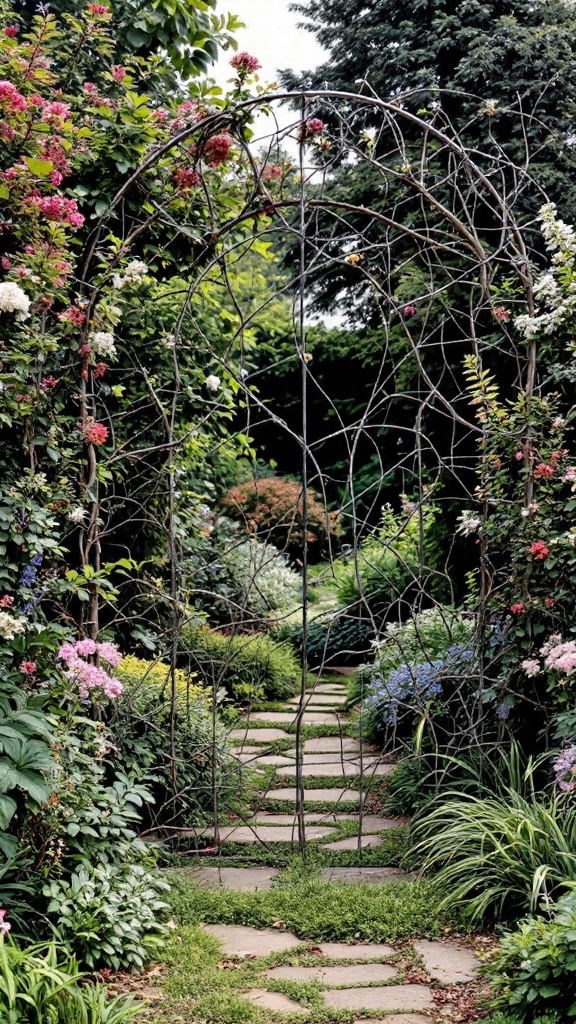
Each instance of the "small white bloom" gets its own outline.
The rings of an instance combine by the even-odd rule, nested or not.
[[[25,631],[26,625],[26,620],[21,617],[15,617],[7,612],[0,610],[0,636],[7,640],[14,640],[17,634],[21,634]]]
[[[460,525],[457,528],[457,532],[461,533],[465,536],[478,532],[482,525],[482,519],[470,511],[464,511],[457,519]]]
[[[129,262],[126,267],[123,275],[116,272],[113,276],[113,285],[115,289],[120,290],[127,284],[139,285],[148,271],[148,266],[141,260],[136,259]]]
[[[486,115],[490,117],[495,115],[497,111],[498,105],[497,101],[493,100],[487,100],[482,112]]]
[[[88,341],[94,353],[98,355],[106,356],[110,358],[116,357],[116,351],[114,335],[109,332],[98,331],[89,335]]]
[[[87,510],[80,506],[78,506],[71,510],[71,511],[68,515],[69,520],[77,524],[82,524],[87,516],[88,514]]]
[[[206,377],[205,382],[206,386],[210,391],[215,392],[220,388],[221,383],[221,379],[217,375],[211,374]]]
[[[25,321],[30,315],[31,300],[21,287],[17,284],[13,282],[2,282],[0,285],[0,311],[5,312],[16,312],[18,321]]]
[[[570,148],[576,147],[576,133],[570,131],[565,137],[565,144]]]

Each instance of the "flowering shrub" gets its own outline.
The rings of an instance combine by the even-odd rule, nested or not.
[[[300,484],[292,480],[273,477],[266,477],[261,479],[248,481],[233,488],[224,496],[222,503],[227,515],[240,522],[247,533],[256,535],[260,540],[273,543],[279,548],[288,552],[300,552],[303,540],[303,497]],[[307,506],[306,538],[315,554],[330,540],[339,534],[338,516],[328,511],[314,492],[308,491]]]
[[[123,688],[119,679],[113,677],[98,664],[88,662],[85,658],[97,656],[113,669],[117,667],[123,658],[115,644],[108,642],[98,642],[88,638],[82,640],[62,645],[57,655],[67,665],[66,676],[73,682],[78,685],[78,692],[82,700],[102,698],[115,699],[121,694]]]
[[[221,555],[226,573],[231,585],[231,601],[236,602],[247,615],[254,617],[261,617],[272,611],[293,608],[301,598],[301,580],[299,574],[289,567],[286,559],[274,545],[260,542],[255,537],[231,546]],[[235,616],[232,609],[231,617]]]

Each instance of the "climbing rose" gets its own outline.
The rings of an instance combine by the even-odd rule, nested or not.
[[[306,138],[313,136],[320,133],[324,130],[324,122],[317,118],[312,118],[303,123],[303,137]]]
[[[28,296],[18,284],[11,282],[2,282],[0,285],[0,311],[5,312],[17,312],[16,320],[21,321],[26,320],[30,315],[31,300]]]
[[[103,4],[95,3],[89,3],[89,9],[90,13],[97,15],[103,15],[109,13],[109,8]]]
[[[230,65],[237,70],[241,77],[258,71],[262,66],[257,58],[244,51],[235,55],[230,61]]]
[[[175,179],[177,184],[180,189],[185,190],[190,188],[199,186],[201,183],[201,179],[199,174],[195,168],[190,168],[186,169],[182,168],[175,172]]]
[[[525,604],[522,602],[518,602],[510,605],[510,612],[513,614],[522,614],[525,610]]]
[[[536,560],[545,560],[549,553],[549,547],[542,541],[540,540],[533,543],[530,548],[530,552]]]
[[[60,322],[69,322],[79,327],[83,325],[86,319],[86,315],[85,312],[77,307],[70,307],[70,308],[58,314],[57,317]]]
[[[545,463],[541,463],[537,465],[534,471],[534,479],[548,478],[553,476],[554,472],[554,468],[550,465]]]
[[[218,135],[213,136],[207,140],[204,149],[204,156],[210,166],[217,167],[228,159],[233,142],[232,138],[227,133],[223,133]]]
[[[20,666],[20,672],[25,675],[32,675],[36,672],[37,666],[35,662],[31,661],[23,661]]]
[[[82,431],[87,442],[91,443],[98,446],[104,444],[108,438],[108,429],[104,424],[93,422],[95,421],[89,417],[83,426]]]

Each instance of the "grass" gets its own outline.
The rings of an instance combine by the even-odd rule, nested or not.
[[[386,941],[411,937],[432,937],[440,935],[458,921],[439,908],[444,893],[430,881],[375,885],[326,883],[318,880],[309,866],[293,863],[291,869],[277,887],[267,891],[241,892],[233,890],[200,888],[190,877],[174,874],[171,878],[170,908],[175,919],[186,924],[211,923],[243,924],[255,927],[270,927],[279,922],[302,939],[345,941],[355,938],[373,941]]]

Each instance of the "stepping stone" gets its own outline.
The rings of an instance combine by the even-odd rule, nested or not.
[[[293,765],[294,763],[293,759],[282,755],[267,755],[263,756],[257,757],[256,762],[258,765],[279,766],[286,766]]]
[[[326,1005],[334,1009],[371,1010],[382,1010],[386,1011],[403,1010],[417,1010],[434,1008],[434,1002],[430,989],[422,985],[408,984],[366,988],[350,988],[325,992],[324,997]],[[398,1019],[392,1017],[392,1022]]]
[[[324,777],[328,778],[349,777],[356,777],[361,776],[359,762],[340,761],[340,762],[320,764],[316,763],[308,764],[304,763],[302,773],[304,777]],[[385,764],[374,764],[370,766],[364,764],[363,776],[368,779],[377,776],[387,776],[394,770],[394,766]],[[296,765],[292,763],[291,765],[286,765],[278,769],[278,776],[296,778],[297,770]]]
[[[247,765],[251,765],[255,766],[257,754],[251,753],[245,753],[243,752],[237,755],[236,754],[236,759],[242,764]]]
[[[392,1016],[388,1016],[384,1019],[379,1019],[369,1018],[369,1024],[431,1024],[431,1018],[420,1014],[396,1014]],[[368,1024],[367,1019],[363,1018],[355,1021],[354,1024]]]
[[[265,990],[254,989],[247,993],[243,996],[259,1008],[281,1013],[304,1014],[310,1013],[309,1009],[303,1007],[284,994]]]
[[[275,952],[280,952],[304,945],[294,934],[276,929],[254,929],[249,927],[237,925],[204,925],[204,930],[222,943],[224,952],[227,956],[250,957],[268,956]]]
[[[329,694],[347,694],[347,685],[343,683],[320,683],[306,691],[308,693],[318,694],[322,693]]]
[[[329,867],[321,870],[321,877],[325,880],[335,883],[350,884],[360,883],[377,885],[409,881],[414,877],[398,868],[390,867],[368,867],[364,868],[354,867]]]
[[[244,745],[243,747],[231,749],[230,752],[232,755],[237,756],[241,754],[259,754],[262,750],[262,746],[254,746]]]
[[[310,789],[304,790],[304,802],[331,803],[336,804],[340,802],[360,803],[361,792],[355,790],[335,788],[323,788],[321,789]],[[280,788],[282,789],[269,790],[266,795],[265,799],[269,801],[289,801],[294,804],[296,804],[297,790],[293,788]]]
[[[360,748],[357,740],[353,738],[344,736],[334,736],[330,737],[321,737],[304,740],[303,751],[306,754],[346,751],[345,752],[355,751],[358,752]]]
[[[346,677],[354,675],[358,670],[358,666],[336,666],[330,665],[329,673],[334,673],[340,675],[346,676]]]
[[[320,951],[323,957],[336,960],[384,960],[395,955],[395,951],[391,946],[384,944],[352,944],[323,942],[317,947]]]
[[[340,764],[344,761],[357,763],[360,755],[358,750],[352,750],[350,751],[344,751],[320,753],[303,753],[302,759],[302,763],[306,765],[317,764]],[[284,752],[286,757],[296,758],[297,753],[296,748],[291,748]],[[374,754],[365,755],[365,764],[369,757],[374,761]]]
[[[310,705],[334,707],[345,703],[345,695],[322,694],[315,690],[307,694],[305,699]],[[293,707],[300,707],[300,699],[293,699],[288,702],[288,706]]]
[[[290,825],[297,829],[298,825],[298,818],[295,813],[283,814],[268,813],[263,811],[250,818],[247,823],[253,825],[259,824],[264,825]],[[347,815],[337,815],[331,812],[304,812],[304,821],[306,825],[317,825],[337,826],[338,821],[345,819],[354,821],[358,821],[358,815],[353,814]]]
[[[250,716],[249,723],[261,722],[280,725],[290,725],[295,723],[296,716],[294,712],[263,712],[255,712]],[[303,723],[307,725],[338,725],[339,719],[336,715],[326,712],[311,712],[304,712]]]
[[[317,981],[326,986],[365,986],[389,981],[397,975],[397,969],[387,964],[371,963],[362,963],[354,965],[350,965],[303,967],[281,966],[267,970],[265,976],[271,980],[306,982],[312,982]]]
[[[363,834],[359,840],[359,836],[352,837],[322,845],[322,849],[337,851],[353,851],[359,848],[372,848],[381,845],[384,841],[379,835],[369,835]]]
[[[278,868],[242,868],[201,866],[199,867],[178,869],[191,875],[194,881],[202,887],[211,888],[220,887],[242,891],[270,890],[276,877],[280,873]]]
[[[254,827],[242,826],[221,829],[220,834],[222,841],[229,841],[239,843],[261,843],[265,844],[279,842],[291,843],[297,840],[297,827],[262,825],[255,825]],[[314,825],[309,825],[306,830],[306,839],[311,840],[325,838],[334,834],[333,828]]]
[[[363,834],[372,834],[387,830],[406,827],[409,823],[409,820],[405,818],[386,818],[374,815],[364,815],[361,820],[357,818],[359,829]],[[350,820],[350,816],[336,815],[335,814],[333,823],[337,824],[338,820]]]
[[[266,728],[258,729],[242,728],[244,729],[234,729],[228,734],[228,738],[234,741],[239,740],[244,741],[244,740],[261,743],[267,743],[290,738],[289,734],[283,730],[271,728],[267,729]]]
[[[457,943],[421,940],[414,942],[414,948],[423,960],[427,972],[433,979],[446,984],[469,982],[475,979],[480,965],[480,960],[473,951]]]

